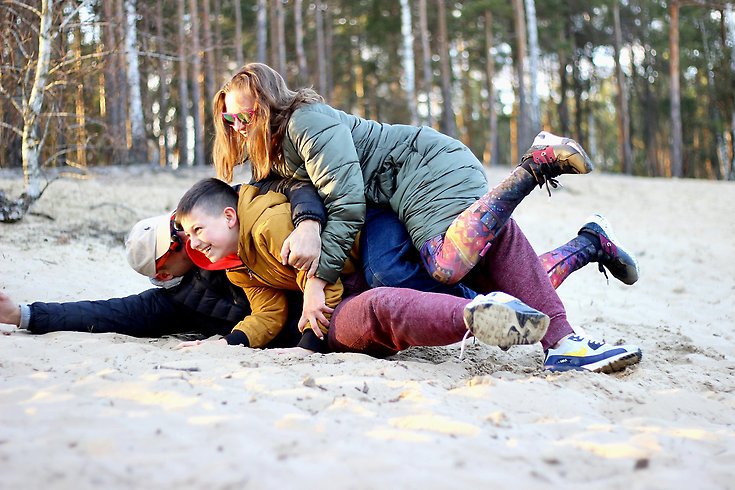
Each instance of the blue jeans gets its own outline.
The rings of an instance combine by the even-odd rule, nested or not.
[[[385,286],[407,288],[428,292],[441,293],[472,299],[478,294],[462,284],[449,285],[438,282],[429,275],[422,263],[418,252],[413,245],[404,225],[390,208],[385,208],[368,206],[364,223],[360,236],[360,251],[365,279],[371,288]]]

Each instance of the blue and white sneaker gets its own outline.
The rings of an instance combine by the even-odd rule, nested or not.
[[[507,348],[513,345],[525,345],[539,342],[546,332],[550,321],[549,317],[543,313],[527,305],[518,299],[508,294],[501,292],[493,292],[486,295],[477,295],[464,309],[464,320],[468,330],[479,340],[485,344]]]
[[[598,262],[599,270],[608,278],[604,268],[607,268],[614,277],[625,284],[631,285],[638,281],[640,270],[639,265],[634,255],[623,247],[619,240],[615,237],[611,225],[605,217],[599,214],[593,214],[588,217],[586,222],[579,231],[578,234],[590,234],[596,236],[600,242],[600,248],[594,260]]]
[[[622,345],[612,346],[580,335],[571,334],[563,338],[557,349],[551,348],[547,351],[543,369],[551,371],[586,370],[595,372],[610,373],[619,371],[630,365],[638,363],[642,357],[641,349],[634,345]]]

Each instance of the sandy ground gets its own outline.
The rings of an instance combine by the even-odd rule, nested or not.
[[[566,177],[551,201],[538,189],[521,206],[515,215],[539,253],[572,237],[591,211],[608,216],[622,242],[639,256],[643,278],[632,288],[606,280],[592,265],[576,274],[559,289],[572,323],[609,342],[638,343],[645,353],[641,364],[614,375],[579,373],[548,374],[541,371],[542,353],[538,346],[516,347],[506,351],[475,344],[464,361],[458,360],[459,346],[412,349],[386,361],[349,353],[295,359],[269,352],[214,345],[186,351],[172,350],[178,339],[137,339],[115,334],[57,333],[33,336],[4,325],[0,345],[0,489],[95,488],[477,488],[603,488],[608,489],[735,488],[735,306],[735,221],[735,183],[648,179],[594,174]],[[147,289],[151,284],[126,266],[122,238],[136,220],[172,209],[189,185],[212,172],[208,169],[165,172],[138,167],[93,170],[89,179],[55,181],[21,224],[0,224],[0,289],[19,301],[69,301],[127,295]],[[0,188],[13,196],[21,190],[18,173],[0,173]],[[497,181],[508,169],[490,171],[491,181]]]

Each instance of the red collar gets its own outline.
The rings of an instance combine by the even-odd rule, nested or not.
[[[186,242],[186,252],[194,264],[201,269],[210,270],[223,270],[241,266],[244,264],[237,254],[231,254],[215,262],[212,262],[201,252],[192,248],[188,239]]]

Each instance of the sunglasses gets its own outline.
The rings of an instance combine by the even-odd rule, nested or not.
[[[177,233],[181,231],[180,226],[175,219],[175,213],[172,213],[170,221],[170,232],[171,242],[168,250],[156,260],[156,271],[160,270],[164,265],[172,253],[178,252],[184,245],[182,240]]]
[[[255,112],[254,110],[250,110],[240,113],[229,113],[223,112],[222,115],[223,120],[230,126],[234,126],[236,120],[240,121],[240,124],[245,126],[251,123],[254,117]]]

